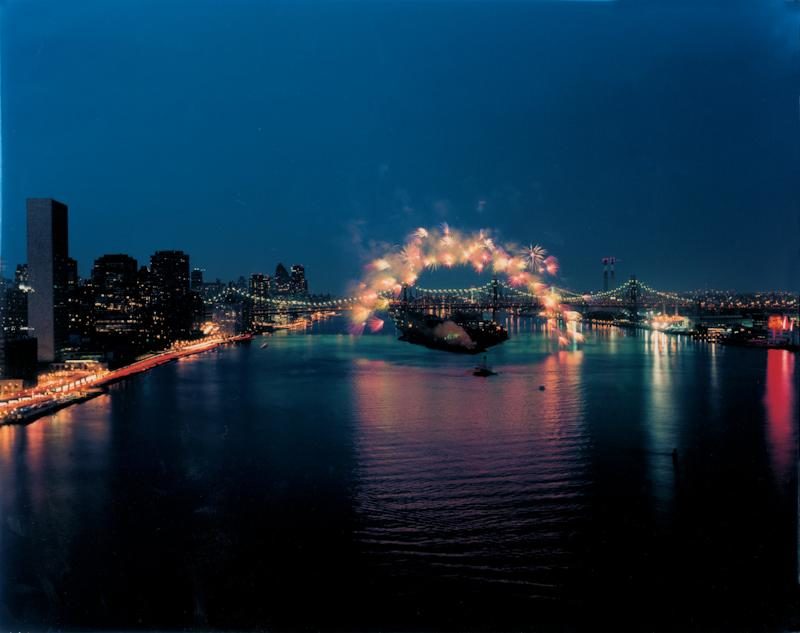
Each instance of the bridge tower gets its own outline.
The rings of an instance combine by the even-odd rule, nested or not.
[[[606,256],[608,257],[603,257],[601,261],[603,265],[603,291],[606,292],[610,289],[616,288],[615,273],[616,256]]]
[[[499,284],[496,274],[492,280],[492,321],[496,320],[496,315],[498,307],[499,293]]]
[[[638,321],[638,306],[640,295],[639,284],[635,275],[631,275],[628,294],[628,297],[630,301],[631,311],[633,321]]]

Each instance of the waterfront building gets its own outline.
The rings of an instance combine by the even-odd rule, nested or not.
[[[305,274],[304,265],[296,264],[291,267],[290,284],[290,294],[294,295],[305,296],[308,292],[308,286]]]
[[[249,293],[254,297],[262,299],[268,298],[270,293],[270,286],[271,280],[270,276],[262,273],[253,273],[250,278]]]
[[[288,271],[282,263],[279,263],[276,267],[273,283],[274,292],[279,295],[285,295],[290,293],[291,289],[291,278]]]
[[[186,295],[190,290],[189,256],[182,251],[174,250],[156,251],[151,257],[150,272],[153,292],[155,297],[164,297]]]
[[[4,291],[3,322],[3,335],[8,338],[16,338],[28,335],[28,296],[29,288],[28,284],[27,265],[18,265],[13,282],[7,284]]]
[[[148,344],[155,348],[163,348],[175,341],[190,338],[196,324],[204,320],[202,299],[190,289],[189,255],[179,250],[157,251],[152,255],[149,276],[150,302],[148,332]]]
[[[33,291],[28,295],[28,323],[38,341],[37,356],[39,362],[53,362],[66,344],[68,327],[67,298],[70,286],[77,282],[76,263],[68,257],[68,206],[51,198],[35,198],[27,200],[27,242],[29,283]]]
[[[108,254],[96,259],[92,271],[91,287],[94,293],[94,328],[98,338],[125,337],[128,342],[138,341],[142,324],[141,320],[143,308],[139,286],[139,272],[137,260],[125,254]]]
[[[70,346],[76,351],[92,339],[95,333],[95,303],[94,290],[91,284],[83,282],[77,285],[68,295],[68,334]]]
[[[212,321],[222,335],[232,336],[243,332],[245,323],[244,317],[246,312],[244,304],[240,302],[233,302],[235,303],[220,304],[213,307]]]
[[[270,288],[271,280],[270,276],[262,273],[255,273],[250,276],[249,291],[251,299],[246,321],[252,330],[258,331],[271,322],[269,302],[264,301],[270,297]]]

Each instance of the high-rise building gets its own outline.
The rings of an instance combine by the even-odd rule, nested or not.
[[[156,295],[160,294],[171,295],[180,295],[188,293],[190,289],[190,279],[189,256],[182,251],[170,250],[168,251],[158,251],[151,256],[151,263],[150,270],[152,287]]]
[[[255,273],[251,275],[249,285],[249,292],[251,296],[251,300],[245,312],[246,321],[253,330],[258,331],[271,322],[269,302],[265,301],[270,295],[270,285],[271,281],[270,276],[262,273]]]
[[[2,317],[2,337],[0,341],[0,370],[4,381],[18,379],[31,383],[35,383],[37,371],[37,342],[35,338],[28,336],[28,294],[30,290],[28,284],[27,265],[17,265],[14,280],[7,283],[3,280],[4,303]]]
[[[258,299],[264,299],[269,297],[270,291],[270,276],[262,273],[253,273],[250,278],[249,289],[250,294]]]
[[[124,254],[109,254],[96,259],[92,272],[92,287],[94,291],[94,326],[98,335],[122,335],[135,340],[141,328],[141,313],[143,308],[138,287],[138,265],[136,259]]]
[[[3,326],[4,336],[8,338],[15,338],[26,336],[28,331],[28,294],[29,288],[28,284],[27,265],[17,265],[14,281],[5,287],[5,302],[3,316]]]
[[[70,260],[68,253],[68,209],[65,204],[48,198],[37,198],[27,200],[27,240],[29,284],[33,291],[28,296],[28,317],[29,325],[38,341],[37,356],[39,362],[51,362],[55,360],[67,337],[67,294],[75,272],[74,260]]]
[[[192,290],[197,291],[201,291],[204,284],[204,269],[197,268],[193,268],[191,272],[190,279],[190,286]]]
[[[303,265],[296,264],[291,267],[290,286],[290,293],[294,295],[306,295],[308,291],[308,286]]]
[[[138,265],[135,259],[125,254],[107,254],[96,259],[92,270],[92,284],[99,290],[108,290],[114,292],[121,288],[128,288],[136,285]]]
[[[189,256],[181,251],[158,251],[152,255],[149,276],[149,283],[151,291],[151,302],[149,332],[149,344],[157,348],[165,347],[176,340],[190,338],[195,321],[202,318],[202,301],[198,301],[198,296],[190,290],[190,277]]]
[[[289,294],[291,287],[291,279],[287,270],[283,264],[279,263],[276,267],[276,269],[273,281],[275,293],[281,295]]]

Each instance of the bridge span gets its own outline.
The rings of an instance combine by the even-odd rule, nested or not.
[[[429,288],[418,286],[405,286],[399,295],[384,293],[386,309],[404,307],[440,314],[463,312],[505,313],[520,316],[536,316],[545,311],[557,309],[576,311],[584,315],[603,312],[637,314],[642,310],[658,309],[664,311],[696,311],[696,301],[688,296],[657,290],[632,276],[628,281],[608,291],[581,293],[553,286],[548,293],[539,296],[495,278],[482,285],[459,288]],[[242,304],[253,310],[266,319],[277,317],[303,317],[318,314],[343,314],[355,309],[365,296],[357,295],[348,297],[328,298],[285,296],[257,296],[240,287],[229,286],[214,296],[206,299],[207,306]]]

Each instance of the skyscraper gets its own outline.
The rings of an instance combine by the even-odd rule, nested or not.
[[[66,339],[67,321],[67,292],[75,266],[68,256],[68,209],[65,204],[48,198],[27,199],[27,243],[29,284],[32,290],[28,297],[28,315],[29,325],[38,341],[37,357],[39,362],[53,362]]]
[[[150,271],[152,278],[153,289],[157,294],[170,295],[182,295],[188,293],[190,289],[190,279],[189,256],[182,251],[171,250],[167,251],[157,251],[151,257]]]
[[[190,281],[191,289],[198,292],[202,290],[204,282],[204,269],[194,268],[191,272]]]
[[[158,251],[151,256],[149,281],[151,292],[151,309],[150,314],[152,321],[150,326],[151,344],[158,348],[179,339],[185,339],[190,336],[197,311],[203,306],[201,301],[198,306],[196,301],[197,295],[190,290],[190,276],[189,255],[181,251]]]
[[[268,298],[270,293],[270,283],[271,281],[270,276],[262,273],[253,273],[250,278],[249,287],[249,291],[251,295],[260,299]]]
[[[271,281],[270,276],[262,273],[254,273],[250,275],[249,288],[249,292],[251,296],[251,300],[245,315],[252,330],[259,331],[266,324],[270,321],[270,306],[265,300],[269,298],[270,294],[270,285]]]
[[[291,283],[289,274],[285,267],[282,263],[277,264],[273,281],[275,293],[281,295],[288,294],[290,291],[290,287]]]
[[[141,327],[140,313],[142,308],[138,286],[138,265],[136,259],[124,254],[109,254],[96,259],[92,272],[92,285],[94,293],[94,305],[95,327],[98,334],[113,335],[125,335],[132,338],[138,333]]]
[[[306,281],[304,266],[302,265],[296,264],[291,267],[290,289],[290,293],[294,295],[306,295],[308,290],[307,279]]]
[[[3,324],[4,335],[9,338],[16,338],[26,336],[28,327],[28,282],[27,265],[23,264],[17,266],[13,282],[5,288],[5,300]]]

